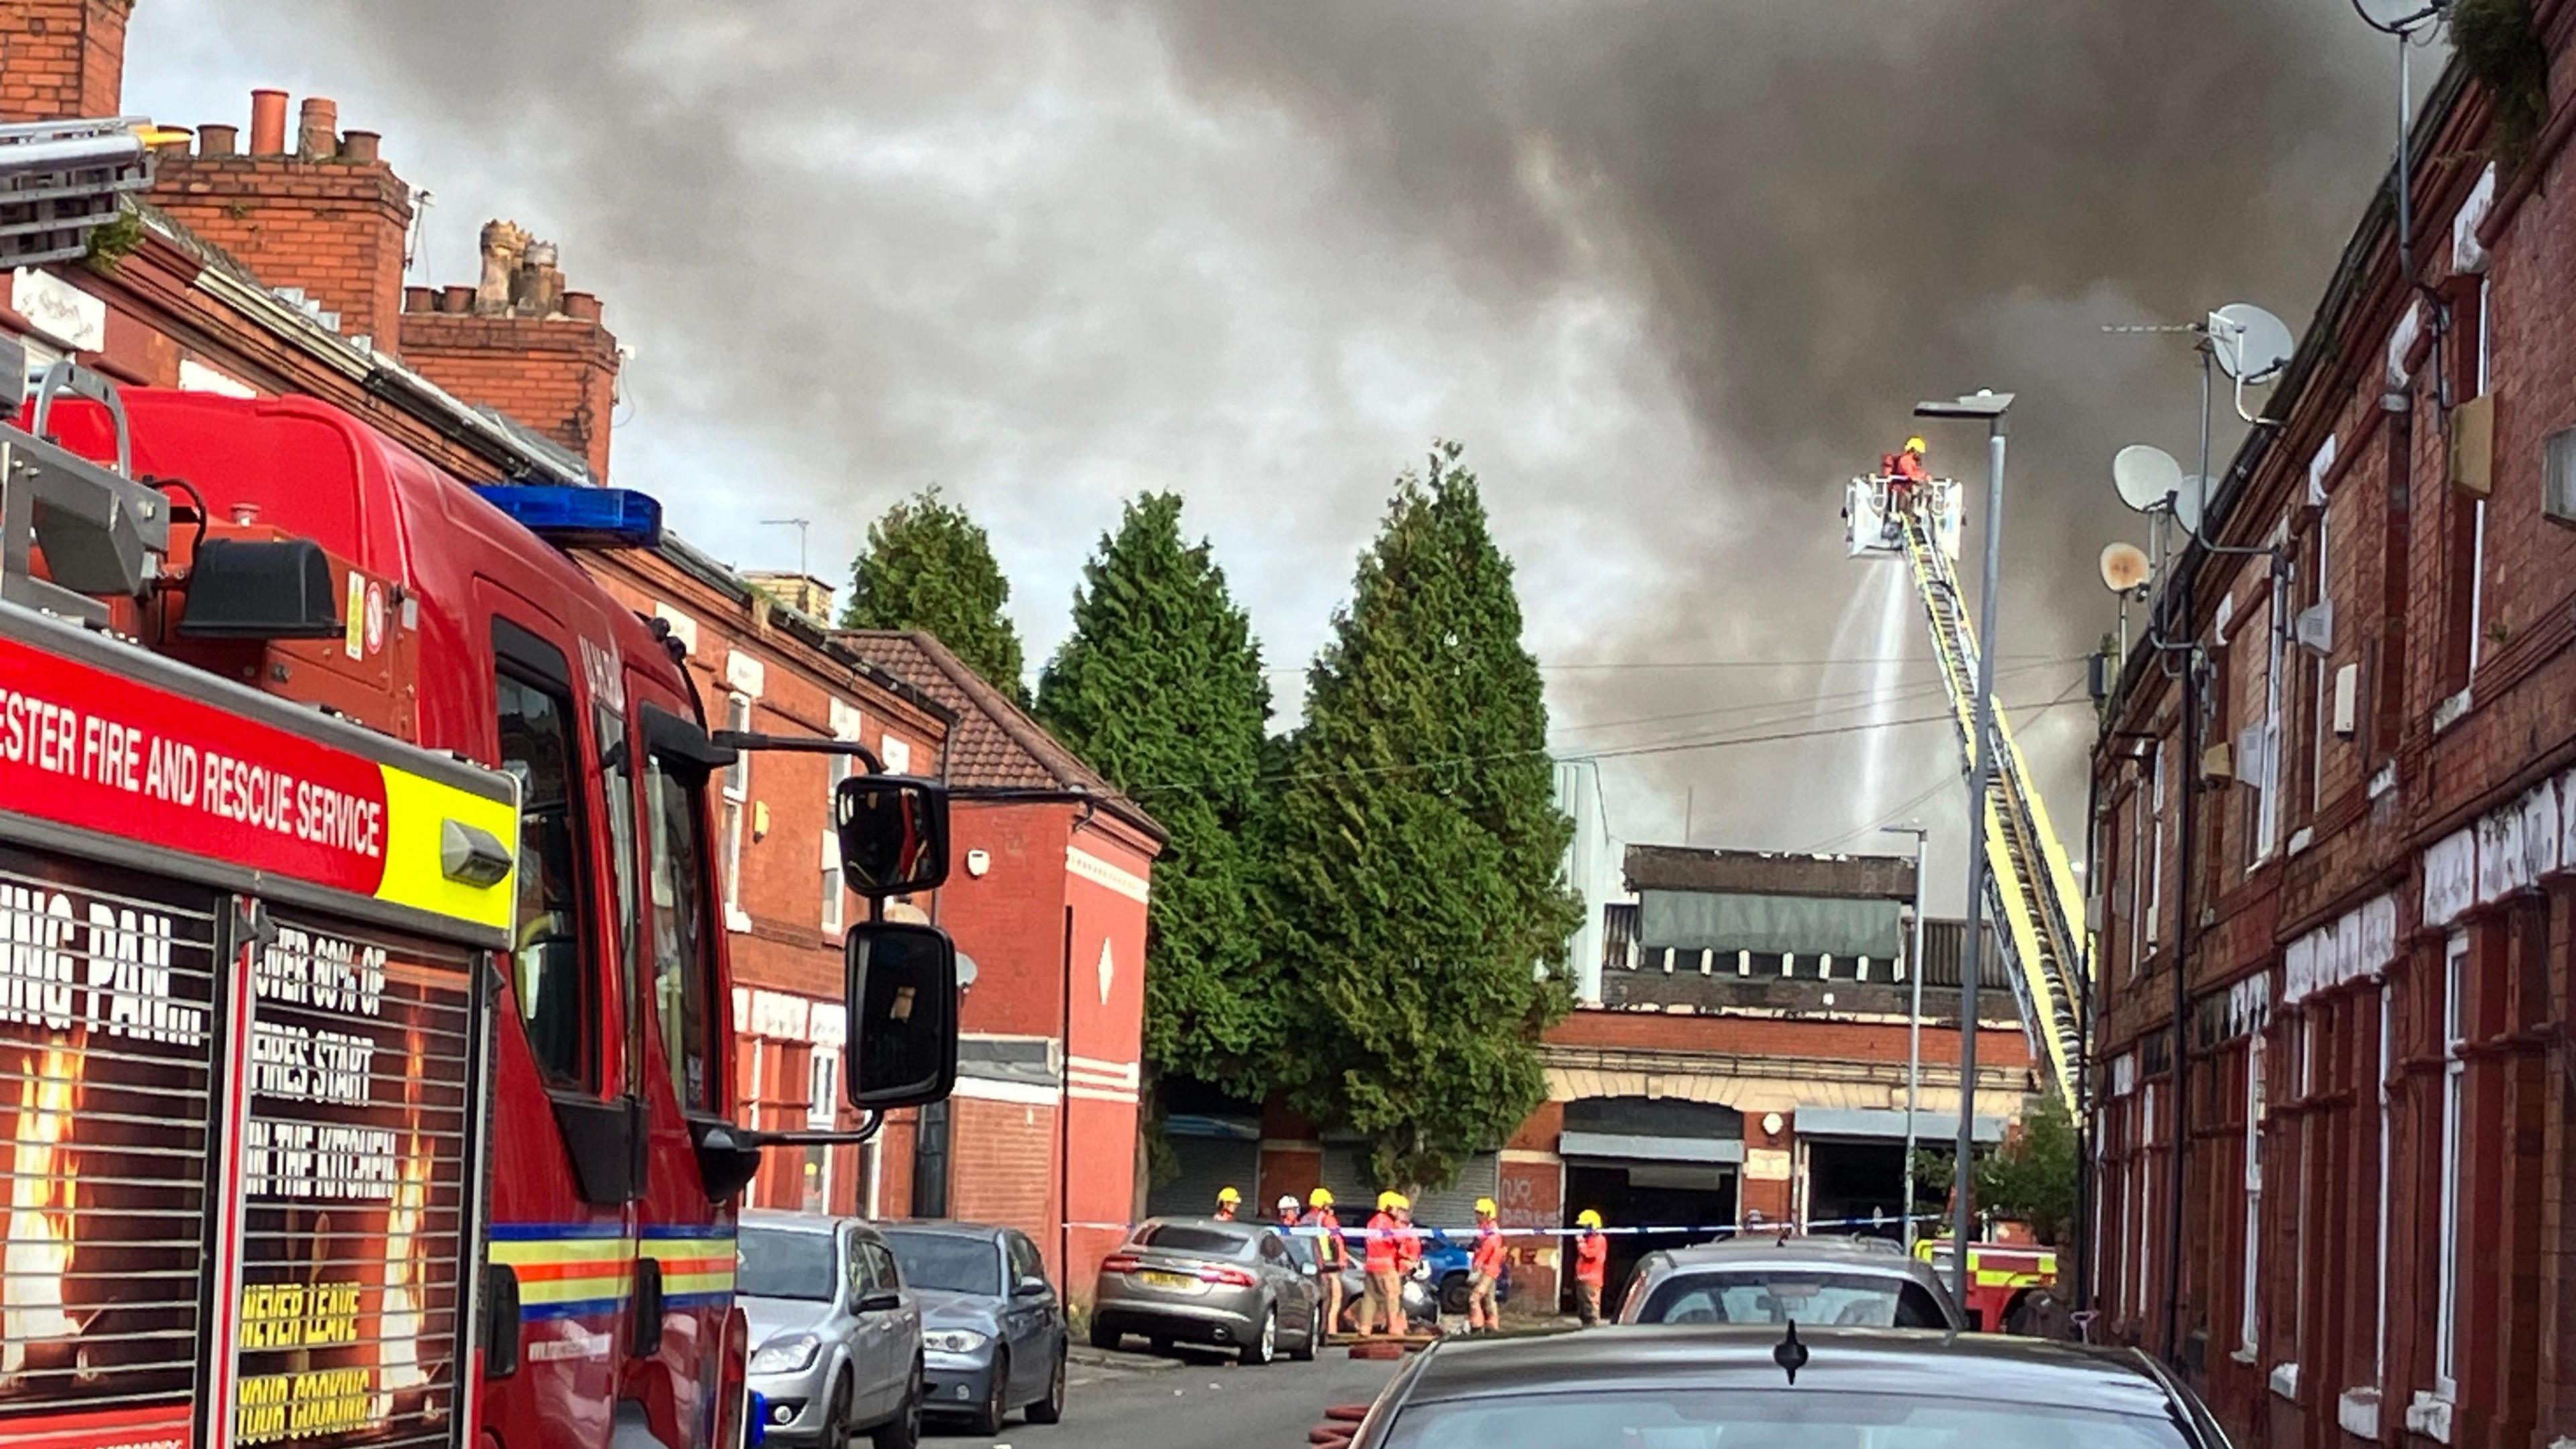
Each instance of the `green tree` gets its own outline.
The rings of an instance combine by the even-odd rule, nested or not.
[[[1273,919],[1279,960],[1294,968],[1284,999],[1291,1043],[1279,1065],[1292,1105],[1320,1125],[1365,1134],[1386,1182],[1445,1183],[1468,1153],[1500,1143],[1545,1096],[1538,1034],[1569,1005],[1562,961],[1581,906],[1562,881],[1562,858],[1574,826],[1554,805],[1540,677],[1524,647],[1511,567],[1491,539],[1475,480],[1446,442],[1433,451],[1428,472],[1401,476],[1378,537],[1359,562],[1352,599],[1309,672],[1306,711],[1279,794]]]
[[[1270,705],[1260,651],[1207,542],[1184,542],[1179,496],[1156,492],[1128,502],[1116,533],[1103,535],[1075,596],[1072,633],[1040,677],[1036,713],[1049,729],[1103,776],[1139,800],[1171,833],[1166,853],[1156,862],[1148,918],[1144,1053],[1151,1071],[1186,1074],[1242,1095],[1261,1096],[1279,1036],[1278,1004],[1264,971],[1253,900],[1265,727]]]
[[[857,629],[924,629],[937,637],[981,676],[1019,703],[1026,704],[1022,646],[1004,609],[1011,591],[995,560],[986,531],[965,512],[944,500],[935,484],[919,494],[898,501],[869,526],[866,550],[853,562],[851,595],[843,614],[842,627]]]
[[[2079,1140],[2069,1109],[2053,1091],[2026,1097],[2020,1126],[1997,1148],[1980,1154],[1973,1165],[1979,1218],[2026,1222],[2041,1242],[2058,1245],[2069,1243],[2077,1206]],[[1948,1201],[1954,1177],[1954,1150],[1921,1147],[1916,1154],[1917,1211],[1939,1213]],[[1948,1232],[1948,1222],[1924,1225],[1928,1231]]]

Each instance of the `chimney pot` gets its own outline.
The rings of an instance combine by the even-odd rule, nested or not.
[[[586,292],[566,292],[562,299],[562,307],[565,314],[576,319],[591,322],[601,321],[602,309],[598,295]]]
[[[230,157],[236,153],[240,128],[231,125],[209,124],[197,128],[198,154],[202,157]]]
[[[304,160],[316,160],[331,156],[337,150],[337,111],[335,102],[326,97],[307,97],[300,106],[299,153]]]
[[[354,163],[369,164],[379,161],[380,133],[353,130],[345,133],[340,137],[338,154],[341,160]]]
[[[426,286],[405,286],[403,293],[403,310],[407,313],[425,313],[435,310],[437,289]]]
[[[438,310],[443,313],[458,314],[467,314],[472,311],[477,289],[472,285],[448,285],[440,290]]]
[[[279,155],[285,151],[285,136],[287,92],[275,89],[257,89],[252,92],[251,154],[255,156]]]

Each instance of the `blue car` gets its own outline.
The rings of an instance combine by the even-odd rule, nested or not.
[[[1453,1315],[1464,1315],[1468,1309],[1470,1268],[1475,1240],[1474,1231],[1455,1232],[1435,1228],[1426,1230],[1423,1258],[1430,1282],[1436,1290],[1441,1311]],[[1503,1275],[1496,1285],[1496,1305],[1509,1301],[1510,1277],[1507,1259]]]

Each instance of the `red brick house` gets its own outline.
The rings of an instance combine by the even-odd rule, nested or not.
[[[910,1208],[913,1212],[1010,1223],[1026,1230],[1067,1273],[1068,1293],[1086,1299],[1099,1262],[1118,1243],[1135,1212],[1146,908],[1152,863],[1167,840],[1162,828],[933,637],[917,631],[855,631],[835,636],[861,657],[917,685],[956,719],[944,760],[952,801],[952,876],[937,902],[937,917],[977,968],[962,1008],[961,1080],[952,1103],[925,1111],[911,1138]],[[889,1197],[888,1214],[902,1211],[902,1197]]]
[[[436,464],[470,481],[604,482],[609,471],[607,413],[619,357],[596,298],[563,290],[560,270],[526,257],[510,295],[480,298],[475,287],[403,288],[402,260],[413,195],[367,131],[338,131],[335,105],[311,99],[290,136],[283,93],[256,94],[247,148],[236,125],[202,125],[190,141],[162,149],[132,249],[93,265],[67,263],[12,275],[0,321],[38,367],[66,354],[127,385],[189,388],[238,396],[312,395],[354,414]],[[827,1093],[840,1029],[841,921],[859,905],[837,891],[837,855],[825,847],[831,765],[818,756],[749,756],[725,782],[739,1099],[762,1126],[853,1125]],[[937,773],[951,718],[935,700],[827,640],[826,631],[672,534],[659,551],[585,555],[581,561],[634,609],[662,620],[683,644],[714,725],[859,739],[920,773]],[[33,0],[0,8],[0,120],[119,115],[127,0]],[[756,1205],[870,1211],[883,1153],[874,1145],[774,1154],[748,1195]]]
[[[2576,3],[2538,0],[2528,8],[2549,72],[2537,128],[2508,136],[2486,87],[2455,64],[2434,89],[2410,146],[2412,233],[2401,256],[2390,187],[2371,202],[2291,362],[2210,502],[2208,535],[2238,555],[2192,547],[2167,573],[2168,630],[2203,666],[2169,671],[2146,644],[2128,657],[2094,756],[2099,922],[2094,1303],[2105,1330],[2175,1361],[2239,1434],[2266,1445],[2544,1445],[2576,1436],[2576,1168],[2568,1149],[2576,1070],[2569,995],[2576,917],[2576,291],[2576,181],[2565,145],[2576,117]]]

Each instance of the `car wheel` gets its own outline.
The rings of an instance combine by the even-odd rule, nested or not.
[[[1051,1425],[1061,1421],[1065,1407],[1067,1371],[1066,1356],[1060,1349],[1055,1359],[1046,1396],[1026,1406],[1025,1416],[1030,1424]]]
[[[1123,1334],[1106,1322],[1096,1317],[1089,1326],[1088,1335],[1090,1344],[1093,1348],[1104,1351],[1117,1351],[1123,1342]]]
[[[917,1360],[911,1371],[905,1398],[896,1416],[873,1431],[871,1437],[872,1449],[915,1449],[921,1437],[925,1395],[923,1366]]]
[[[851,1436],[849,1421],[850,1413],[850,1388],[847,1376],[836,1379],[822,1430],[821,1442],[825,1449],[847,1449]]]
[[[1319,1355],[1325,1332],[1322,1316],[1322,1306],[1319,1302],[1311,1307],[1308,1328],[1298,1345],[1289,1351],[1290,1359],[1297,1361],[1312,1361]]]
[[[1440,1310],[1454,1316],[1464,1316],[1470,1307],[1471,1289],[1467,1275],[1453,1274],[1441,1281],[1439,1292]]]
[[[1240,1362],[1252,1366],[1263,1366],[1274,1362],[1277,1344],[1277,1311],[1275,1306],[1265,1307],[1260,1327],[1254,1339],[1243,1346],[1240,1352]]]
[[[979,1435],[994,1435],[1001,1432],[1009,1410],[1007,1387],[1010,1375],[1010,1366],[1007,1353],[996,1352],[987,1400],[969,1418],[970,1432]]]
[[[1169,1357],[1175,1350],[1175,1340],[1168,1336],[1156,1336],[1149,1339],[1150,1350],[1156,1355]]]

